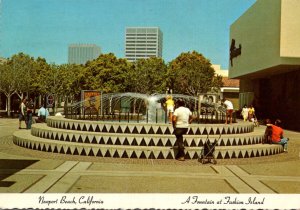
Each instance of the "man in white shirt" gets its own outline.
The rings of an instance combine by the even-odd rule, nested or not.
[[[231,125],[232,123],[232,118],[233,108],[234,110],[232,102],[224,98],[223,101],[222,99],[224,106],[225,104],[226,109],[226,113],[225,124],[229,123],[227,122],[229,121]]]
[[[177,103],[177,107],[179,107],[174,111],[172,120],[174,129],[174,133],[176,137],[176,141],[178,145],[178,154],[176,155],[176,159],[180,161],[184,161],[185,160],[184,157],[185,156],[184,149],[183,135],[187,133],[189,125],[192,121],[193,120],[192,116],[192,112],[186,107],[184,102],[181,98]]]

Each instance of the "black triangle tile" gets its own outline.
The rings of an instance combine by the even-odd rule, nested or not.
[[[75,148],[73,154],[74,155],[79,155],[79,153],[77,149],[78,148]]]
[[[145,130],[144,126],[143,126],[140,132],[140,134],[147,134],[146,130]]]
[[[84,148],[83,150],[82,148],[81,154],[79,155],[84,156],[86,156],[87,155]]]
[[[96,144],[98,143],[95,136],[94,135],[91,143]]]
[[[47,137],[45,138],[50,139],[50,135],[48,131],[47,133]]]
[[[172,146],[173,146],[170,140],[171,139],[168,139],[165,146],[169,146],[167,147]]]
[[[99,149],[96,155],[98,157],[103,157],[103,155],[100,149]]]
[[[222,135],[227,134],[224,128],[222,128],[222,134],[221,132]]]
[[[49,146],[47,152],[52,152],[51,146]]]
[[[111,155],[109,151],[110,150],[107,150],[104,156],[105,157],[111,157]]]
[[[146,159],[147,158],[143,150],[139,158],[140,159]]]
[[[238,145],[240,146],[243,145],[242,140],[240,138],[238,141]]]
[[[191,147],[196,147],[196,142],[195,144],[194,138],[191,142],[191,146],[190,144]]]
[[[45,132],[43,132],[42,137],[42,138],[46,138],[46,136]]]
[[[253,151],[253,149],[250,154],[251,159],[253,157],[255,157],[255,155]]]
[[[122,155],[122,158],[129,158],[128,153],[127,155],[126,149]]]
[[[201,135],[200,129],[198,127],[195,133],[195,135]]]
[[[120,158],[120,156],[117,150],[116,150],[113,156],[115,158]]]
[[[102,136],[99,142],[99,144],[105,144],[105,142]]]
[[[50,139],[54,140],[55,138],[52,132],[51,135]]]
[[[46,152],[47,150],[46,151],[46,146],[44,144],[43,147],[41,151],[42,151]]]
[[[38,144],[37,150],[41,151],[42,149],[40,144]]]
[[[121,145],[121,143],[119,139],[120,138],[117,138],[115,144],[116,145]]]
[[[232,146],[236,146],[237,145],[235,137],[232,142]]]
[[[101,132],[107,132],[107,129],[105,125],[104,125]]]
[[[217,135],[221,134],[220,130],[218,129],[220,128],[217,128],[216,133]]]
[[[255,157],[260,157],[259,151],[257,149]]]
[[[170,127],[167,127],[164,134],[166,135],[170,135],[171,133],[170,129],[168,128]]]
[[[148,146],[155,146],[155,144],[152,138],[151,139],[149,142]]]
[[[162,140],[160,138],[156,146],[164,146]]]
[[[83,143],[83,140],[81,134],[78,139],[78,143]]]
[[[228,151],[225,153],[224,159],[230,159],[230,157]]]
[[[58,153],[58,150],[56,146],[55,145],[53,152],[54,153]]]
[[[109,133],[115,133],[114,127],[112,125],[109,130]]]
[[[124,132],[125,133],[126,133],[130,134],[131,132],[128,126],[127,126]]]
[[[67,128],[66,126],[67,130],[70,130],[71,129],[69,123],[67,123]]]
[[[225,146],[224,140],[223,139],[221,140],[219,145],[221,146]]]
[[[33,149],[33,150],[37,150],[36,145],[34,143],[32,147],[31,147],[31,143],[30,142],[30,147],[28,147]]]
[[[135,138],[134,138],[131,144],[133,146],[138,146],[138,144]]]
[[[74,123],[72,125],[72,130],[76,130]]]
[[[210,131],[209,135],[214,135],[214,133],[213,129],[210,129]]]
[[[200,139],[199,143],[198,144],[199,147],[202,147],[204,145],[203,140],[204,139]]]
[[[184,156],[186,160],[187,159],[191,159],[189,152],[186,152]]]
[[[95,132],[100,132],[100,129],[98,124],[95,129]]]
[[[84,141],[84,143],[90,143],[88,136],[87,135]]]
[[[248,141],[248,145],[251,145],[251,139],[249,137]]]
[[[160,126],[157,130],[156,134],[163,134],[161,127]]]
[[[188,134],[189,135],[194,135],[193,129],[189,129]]]
[[[72,154],[70,149],[69,146],[66,152],[66,154],[71,155]]]
[[[148,132],[148,134],[155,134],[154,130],[153,130],[152,126],[151,126]]]
[[[130,157],[131,158],[137,158],[137,156],[135,152],[136,151],[133,151]]]
[[[231,143],[229,139],[228,138],[226,145],[227,146],[231,146]]]
[[[82,131],[87,131],[87,128],[85,124],[84,125]]]
[[[113,145],[113,143],[111,137],[109,137],[107,143],[105,144]]]
[[[219,152],[217,156],[217,159],[223,159],[221,152]]]
[[[207,129],[205,127],[202,134],[203,135],[208,135]]]
[[[88,156],[95,156],[93,150],[91,148],[88,154]]]
[[[81,131],[80,125],[78,124],[77,126],[77,130],[80,131]]]
[[[163,153],[161,152],[160,152],[157,158],[158,159],[164,159]]]
[[[63,141],[64,141],[64,139],[63,134],[60,134],[60,139],[58,140]]]
[[[233,128],[231,132],[231,134],[236,134],[235,128]]]
[[[62,146],[59,152],[59,153],[64,154],[65,154],[64,148]]]
[[[140,146],[147,146],[145,139],[143,138],[140,144]]]
[[[62,123],[62,129],[66,129],[65,123]]]
[[[94,132],[93,127],[94,126],[90,125],[88,131],[90,132]]]
[[[243,144],[243,145],[247,145],[247,143],[246,139],[244,139]]]
[[[248,150],[247,152],[246,150],[244,157],[245,158],[249,158]]]
[[[65,140],[66,141],[70,142],[70,139],[68,133]]]
[[[240,150],[238,157],[239,158],[244,158],[241,151]]]
[[[199,157],[198,153],[196,152],[195,152],[192,158],[193,159],[198,159]]]
[[[72,142],[76,142],[76,139],[74,134],[71,141]]]
[[[130,145],[128,139],[126,137],[123,143],[123,145]]]
[[[155,156],[152,150],[148,158],[149,159],[155,159]]]
[[[237,158],[234,150],[232,153],[232,154],[231,158],[234,159],[232,158]]]
[[[136,126],[134,126],[134,128],[132,132],[134,134],[139,134],[138,130]]]
[[[260,156],[265,156],[264,151],[262,149]]]
[[[172,152],[169,152],[166,158],[167,159],[174,159],[171,153]]]

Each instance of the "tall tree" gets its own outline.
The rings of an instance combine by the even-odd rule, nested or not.
[[[105,93],[112,92],[123,92],[126,88],[125,81],[126,73],[131,65],[126,59],[118,59],[114,54],[111,53],[107,54],[102,54],[96,59],[92,61],[87,62],[84,69],[83,78],[84,83],[83,88],[87,89],[96,90],[100,90]]]
[[[166,80],[167,72],[167,67],[163,60],[161,58],[151,57],[152,58],[144,59],[140,59],[135,63],[134,68],[130,69],[126,78],[127,78],[128,87],[129,91],[134,92],[144,93],[146,94],[161,93],[165,91],[166,89],[166,84],[167,78]]]
[[[210,61],[201,54],[195,51],[189,52],[180,54],[176,59],[170,62],[168,70],[168,86],[172,88],[174,92],[184,94],[193,95],[195,96],[201,93],[205,93],[213,90],[220,87],[222,83],[219,77],[215,80],[215,72],[211,65]]]

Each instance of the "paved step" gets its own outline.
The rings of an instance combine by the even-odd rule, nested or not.
[[[172,147],[160,146],[140,146],[112,145],[100,144],[82,143],[52,140],[38,137],[31,135],[30,131],[25,130],[21,130],[14,133],[13,141],[15,144],[25,148],[47,152],[60,153],[70,155],[96,156],[101,157],[128,158],[151,159],[174,159],[177,153],[177,148],[173,146]],[[230,146],[216,146],[213,153],[214,157],[218,159],[243,158],[247,158],[265,156],[277,154],[283,152],[283,149],[281,145],[254,144],[252,145]],[[186,147],[185,151],[187,159],[196,159],[201,158],[203,147]]]
[[[147,123],[131,123],[125,122],[97,121],[77,120],[67,119],[62,117],[58,117],[52,116],[47,119],[47,125],[50,127],[62,129],[84,131],[94,132],[111,133],[116,133],[139,134],[162,134],[167,135],[173,133],[173,128],[171,124]],[[188,135],[217,135],[221,134],[223,135],[232,134],[249,133],[254,131],[254,127],[253,123],[248,122],[236,123],[230,125],[220,124],[191,124]]]
[[[49,127],[45,124],[34,124],[32,127],[31,134],[38,137],[54,140],[81,143],[99,144],[116,145],[144,146],[164,146],[169,147],[175,145],[176,139],[175,135],[167,134],[147,134],[117,133],[107,133],[83,131],[60,129]],[[218,146],[230,146],[245,145],[258,144],[262,143],[263,135],[261,131],[256,131],[251,133],[236,134],[218,135],[184,135],[184,139],[185,145],[189,147],[198,146],[202,146],[208,141],[213,142],[218,141]]]

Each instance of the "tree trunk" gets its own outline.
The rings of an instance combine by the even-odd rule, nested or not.
[[[6,95],[7,99],[7,113],[8,117],[11,117],[11,95],[7,94],[9,95]]]

